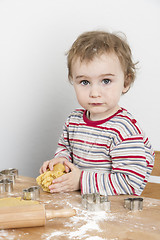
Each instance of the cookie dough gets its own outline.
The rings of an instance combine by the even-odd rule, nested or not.
[[[7,197],[9,198],[4,198],[0,199],[0,208],[3,207],[11,207],[24,205],[28,205],[39,204],[39,202],[37,201],[29,200],[29,201],[21,199],[21,197]]]
[[[65,168],[63,164],[59,163],[54,166],[53,171],[47,171],[36,178],[37,184],[41,186],[44,192],[45,191],[50,192],[49,186],[52,184],[53,179],[57,178],[63,175],[64,173],[65,175]]]

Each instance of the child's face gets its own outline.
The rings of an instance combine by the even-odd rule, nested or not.
[[[129,86],[124,88],[124,73],[119,60],[115,53],[110,53],[108,54],[104,54],[100,56],[94,58],[92,61],[88,62],[85,61],[81,62],[79,58],[74,61],[72,65],[72,79],[78,101],[81,106],[86,109],[90,112],[90,119],[94,121],[104,119],[114,114],[119,108],[118,103],[122,93],[128,90]]]

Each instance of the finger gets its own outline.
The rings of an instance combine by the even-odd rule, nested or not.
[[[51,160],[50,161],[48,166],[51,171],[53,170],[53,167],[55,163],[53,163],[53,159]]]
[[[57,159],[55,158],[51,160],[50,159],[49,168],[51,171],[52,171],[54,167],[54,164],[55,166],[58,162],[59,163],[58,157]]]
[[[52,190],[59,187],[59,186],[66,185],[67,187],[68,184],[67,183],[69,179],[68,180],[68,176],[65,176],[69,174],[67,174],[66,174],[62,176],[57,178],[52,181],[53,185],[52,183],[49,187],[50,190]]]
[[[75,167],[75,165],[74,164],[70,162],[65,160],[64,163],[65,167],[66,167],[72,171]]]
[[[64,182],[60,183],[57,183],[52,185],[52,188],[50,188],[50,192],[52,193],[59,192],[64,192],[69,191],[69,187],[68,184],[67,184]]]
[[[43,172],[46,172],[48,168],[48,166],[50,161],[46,161],[43,166]]]
[[[39,171],[40,175],[41,174],[43,173],[42,168],[42,166]]]
[[[48,166],[49,162],[50,161],[46,161],[46,163],[45,161],[40,169],[40,172],[41,174],[47,171]]]
[[[69,173],[70,169],[69,167],[64,164],[65,168],[65,172],[68,173]]]
[[[53,179],[52,183],[54,184],[58,183],[62,183],[68,181],[68,177],[69,173],[67,174],[65,174],[57,178]]]
[[[61,187],[61,183],[55,183],[57,184],[53,184],[49,186],[50,192],[51,192],[56,189],[56,190],[60,188]]]
[[[68,192],[70,190],[68,188],[64,187],[60,187],[53,189],[49,192],[51,193],[55,193],[64,192]]]

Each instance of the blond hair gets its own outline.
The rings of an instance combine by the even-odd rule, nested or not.
[[[108,33],[110,32],[98,31],[89,31],[91,32],[86,32],[80,35],[73,44],[67,54],[68,74],[69,80],[71,80],[72,76],[72,63],[78,58],[80,58],[80,61],[91,61],[96,56],[100,56],[101,54],[108,53],[115,53],[119,59],[121,65],[124,72],[125,80],[124,85],[125,87],[129,86],[134,82],[136,73],[136,69],[135,65],[138,63],[133,63],[131,50],[126,40],[116,34]]]

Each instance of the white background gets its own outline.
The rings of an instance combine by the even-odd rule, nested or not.
[[[134,60],[139,62],[139,69],[136,81],[132,88],[121,100],[120,105],[128,109],[140,123],[148,136],[155,150],[160,150],[160,112],[159,108],[160,100],[160,80],[159,76],[160,64],[160,29],[159,25],[160,21],[160,1],[156,0],[135,0],[131,1],[127,0],[79,0],[0,0],[0,170],[11,167],[18,168],[21,175],[36,177],[39,173],[39,169],[43,162],[52,158],[56,149],[59,136],[62,130],[62,127],[69,113],[78,106],[73,89],[68,82],[67,75],[66,58],[65,54],[79,34],[85,31],[96,30],[121,31],[125,33],[127,37],[133,52]]]

